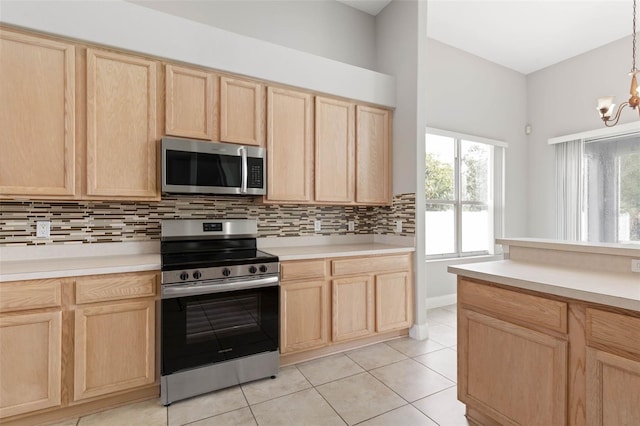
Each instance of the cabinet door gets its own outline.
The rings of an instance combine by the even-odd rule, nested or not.
[[[587,424],[591,426],[622,425],[640,425],[640,361],[636,361],[591,348],[587,348],[586,382],[587,390],[587,402],[586,406]]]
[[[15,196],[71,198],[75,192],[75,50],[73,45],[7,31],[0,29],[0,137],[0,195],[5,196]]]
[[[461,401],[483,409],[501,424],[508,425],[566,425],[567,399],[567,341],[471,311],[462,309],[458,333],[458,396]]]
[[[190,68],[173,65],[166,65],[166,123],[165,130],[167,135],[213,140],[217,138],[215,127],[217,122],[214,101],[217,96],[217,78],[212,73]]]
[[[220,82],[220,140],[226,142],[260,146],[264,145],[264,88],[260,83],[236,79],[221,77]]]
[[[320,347],[327,345],[329,341],[330,312],[329,295],[329,284],[325,281],[307,281],[303,282],[282,282],[281,287],[281,339],[282,345],[281,354]]]
[[[156,167],[156,125],[156,62],[132,56],[94,49],[87,49],[87,195],[91,198],[115,198],[158,199]]]
[[[141,301],[82,307],[75,311],[74,401],[129,389],[154,382],[155,355],[154,344],[155,335],[154,300]]]
[[[412,291],[411,280],[408,272],[395,272],[397,273],[380,274],[375,277],[376,293],[375,291],[376,309],[376,331],[381,332],[410,327],[413,321],[412,314]]]
[[[62,315],[61,311],[53,311],[0,317],[0,417],[6,417],[50,407],[57,406],[61,404],[61,363]]]
[[[267,147],[268,151],[267,200],[272,201],[312,201],[313,137],[312,94],[269,87],[267,94]]]
[[[390,121],[390,112],[386,110],[362,106],[357,106],[356,157],[356,202],[370,204],[391,204],[391,164],[391,150],[389,125]]]
[[[338,341],[349,340],[355,338],[368,336],[374,332],[374,325],[373,280],[371,276],[359,276],[355,277],[343,278],[333,280],[332,293],[332,337],[333,341]]]
[[[349,203],[354,202],[354,181],[355,175],[354,171],[355,123],[354,105],[350,103],[327,98],[316,97],[315,126],[315,200],[320,202]]]

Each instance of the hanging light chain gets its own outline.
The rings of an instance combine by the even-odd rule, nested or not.
[[[633,73],[637,72],[636,65],[636,0],[634,0],[633,3],[633,51],[632,60],[633,60],[631,73]]]

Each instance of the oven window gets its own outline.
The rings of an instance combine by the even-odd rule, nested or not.
[[[245,333],[260,331],[260,294],[238,298],[234,297],[212,301],[197,301],[187,304],[186,311],[186,343],[191,344],[211,340],[215,340]]]
[[[212,154],[171,150],[166,150],[166,184],[171,185],[200,186],[227,187],[240,187],[242,178],[241,173],[242,164],[241,157],[217,154]]]

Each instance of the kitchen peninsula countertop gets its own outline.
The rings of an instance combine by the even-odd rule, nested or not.
[[[578,300],[606,305],[640,312],[640,273],[631,272],[631,259],[640,259],[640,247],[628,244],[593,244],[534,239],[504,239],[497,242],[505,246],[509,246],[509,259],[497,261],[449,266],[448,271],[461,276]]]

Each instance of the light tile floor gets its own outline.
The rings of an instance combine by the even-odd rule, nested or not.
[[[158,400],[142,402],[63,422],[55,426],[86,426],[153,425],[172,426],[191,425],[195,426],[256,425],[304,425],[421,426],[467,426],[463,405],[456,398],[456,305],[428,310],[430,340],[422,341],[402,338],[282,368],[276,379],[266,379],[218,391],[163,407]]]

